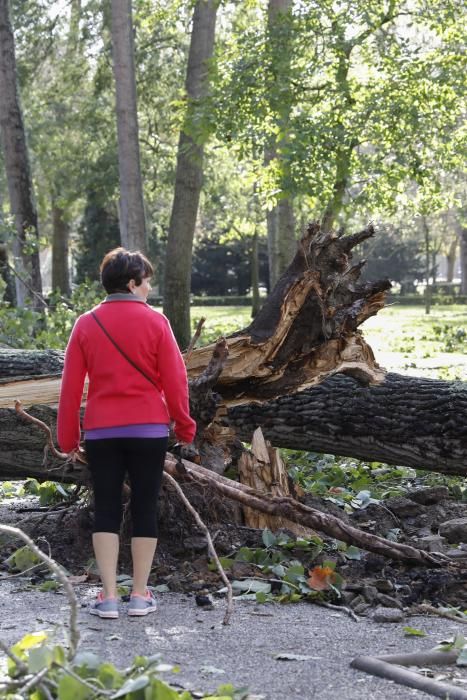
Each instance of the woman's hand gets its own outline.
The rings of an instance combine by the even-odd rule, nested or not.
[[[80,447],[78,447],[71,451],[68,455],[69,460],[74,464],[77,462],[85,464],[87,464],[86,455],[85,451]]]
[[[172,453],[179,457],[196,463],[200,462],[199,456],[199,452],[194,443],[190,443],[181,441],[179,441],[172,447]]]

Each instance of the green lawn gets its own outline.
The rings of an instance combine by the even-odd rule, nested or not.
[[[467,380],[467,305],[437,306],[426,316],[423,306],[399,306],[395,304],[385,308],[376,316],[367,320],[361,327],[366,339],[373,349],[377,360],[386,369],[413,375]],[[237,306],[229,307],[225,306],[203,307],[198,306],[191,309],[192,322],[194,327],[201,316],[205,316],[206,320],[201,342],[211,341],[224,334],[228,334],[247,326],[251,320],[249,307]]]

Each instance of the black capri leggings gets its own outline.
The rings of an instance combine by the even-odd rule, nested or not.
[[[88,463],[91,472],[94,493],[95,513],[93,532],[104,532],[119,533],[122,517],[122,489],[126,473],[128,473],[131,490],[131,500],[130,505],[133,528],[133,537],[158,537],[157,511],[158,497],[161,484],[168,439],[164,438],[115,438],[84,441]]]

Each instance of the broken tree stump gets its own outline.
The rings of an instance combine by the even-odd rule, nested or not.
[[[278,450],[265,441],[260,427],[253,434],[250,450],[246,450],[241,454],[238,464],[239,482],[250,487],[258,493],[263,493],[276,497],[290,497],[290,492],[286,467]],[[267,514],[245,506],[244,511],[245,525],[256,529],[268,529],[274,532],[280,529],[288,529],[297,536],[304,537],[309,537],[317,533],[285,518]]]

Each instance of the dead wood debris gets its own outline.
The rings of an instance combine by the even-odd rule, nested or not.
[[[382,678],[393,681],[404,686],[414,688],[445,700],[467,700],[467,691],[461,688],[423,676],[415,672],[399,667],[417,665],[423,666],[430,665],[450,665],[456,662],[459,651],[441,651],[431,650],[427,652],[418,652],[414,654],[374,656],[358,656],[351,663],[351,667]]]

